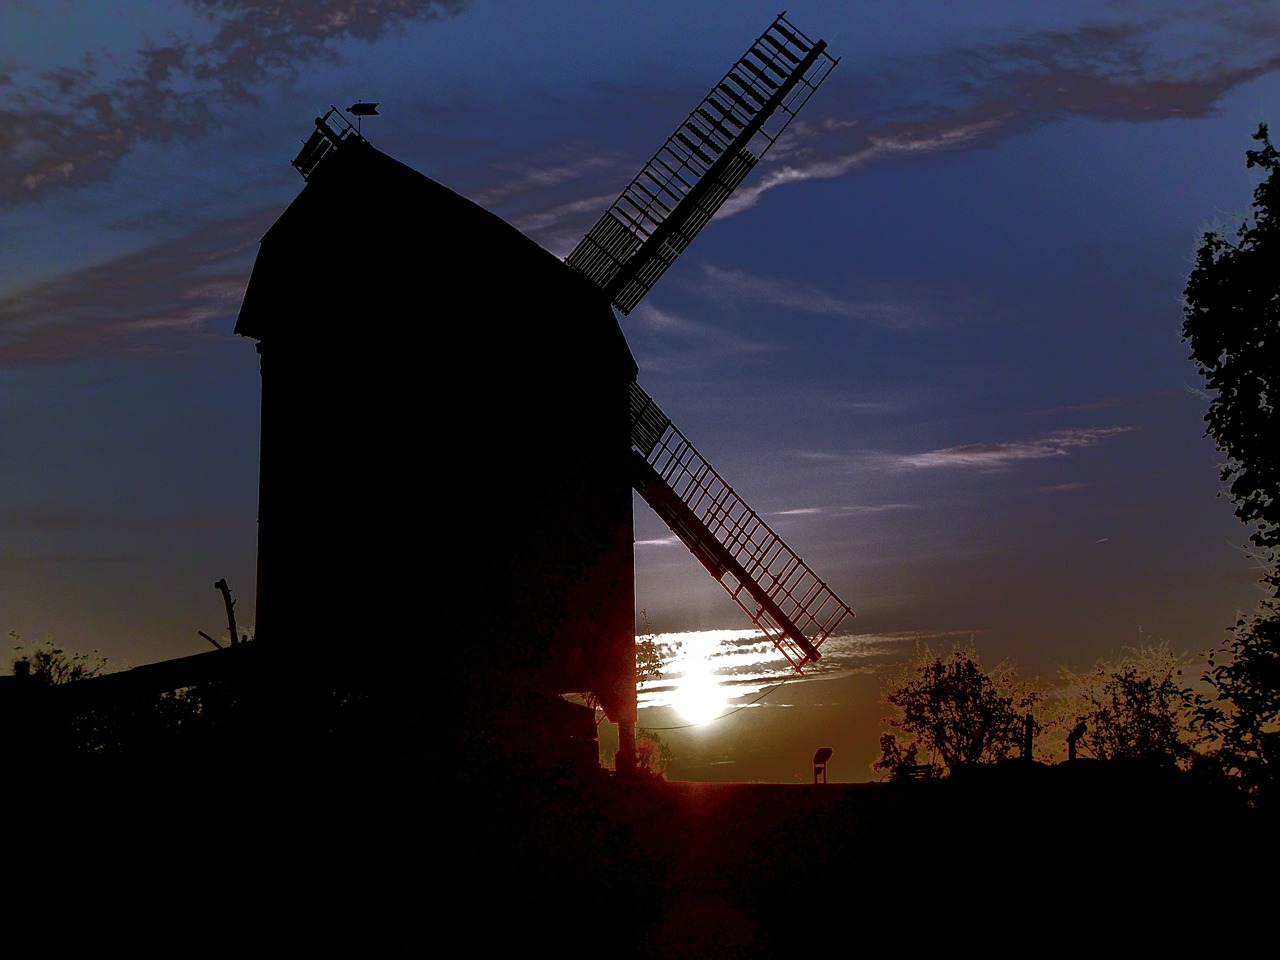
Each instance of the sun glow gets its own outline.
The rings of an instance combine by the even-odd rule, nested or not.
[[[702,724],[715,719],[723,713],[727,705],[727,700],[723,686],[719,682],[706,655],[692,652],[685,656],[684,668],[672,694],[672,703],[681,716],[691,724]]]

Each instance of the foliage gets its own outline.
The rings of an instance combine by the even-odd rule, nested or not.
[[[32,681],[44,686],[52,686],[98,676],[108,671],[106,658],[99,656],[95,650],[91,655],[70,652],[54,644],[51,638],[47,637],[27,648],[17,633],[12,631],[8,634],[14,642],[14,663],[25,661],[29,666],[29,675]]]
[[[1280,603],[1269,599],[1255,616],[1238,620],[1230,640],[1209,657],[1209,668],[1204,678],[1213,690],[1214,696],[1197,698],[1194,723],[1219,742],[1213,758],[1221,770],[1236,781],[1256,803],[1270,807],[1276,805],[1280,780]]]
[[[655,732],[641,728],[637,731],[636,742],[636,770],[641,776],[660,780],[665,779],[665,772],[673,756],[669,747]]]
[[[1086,727],[1078,746],[1086,754],[1102,760],[1142,762],[1159,766],[1188,766],[1194,757],[1197,738],[1191,727],[1195,697],[1193,689],[1182,680],[1184,659],[1171,652],[1166,644],[1143,645],[1125,651],[1117,661],[1099,661],[1090,672],[1082,675],[1063,670],[1062,683],[1057,692],[1056,722],[1048,724],[1055,728],[1070,728],[1083,721]]]
[[[1280,541],[1280,421],[1275,407],[1280,373],[1280,183],[1280,154],[1270,142],[1265,124],[1254,135],[1262,149],[1246,151],[1247,168],[1257,167],[1266,174],[1253,193],[1253,219],[1239,227],[1234,242],[1214,232],[1204,234],[1185,292],[1183,336],[1211,394],[1205,432],[1227,458],[1220,472],[1239,518],[1251,531],[1249,538],[1265,571],[1263,581],[1270,593],[1255,616],[1239,619],[1229,638],[1211,658],[1205,678],[1215,694],[1197,703],[1196,723],[1221,744],[1215,756],[1223,770],[1236,779],[1256,802],[1274,801],[1280,757],[1280,575],[1277,565]]]
[[[981,667],[973,645],[954,648],[945,658],[924,646],[918,648],[915,658],[885,682],[884,700],[896,710],[885,722],[909,738],[900,743],[897,732],[885,734],[881,739],[882,758],[872,766],[878,770],[895,770],[924,750],[949,773],[972,764],[993,762],[1013,755],[1022,748],[1026,715],[1039,696],[1018,678],[1007,661],[988,672]]]
[[[1226,483],[1238,518],[1252,529],[1250,539],[1268,568],[1266,580],[1274,590],[1280,589],[1275,563],[1280,535],[1280,420],[1276,407],[1280,373],[1280,157],[1262,124],[1254,136],[1263,149],[1246,151],[1247,167],[1260,167],[1267,175],[1254,192],[1253,220],[1240,226],[1235,243],[1214,231],[1205,233],[1185,289],[1183,340],[1191,345],[1191,355],[1212,394],[1205,418],[1207,434],[1227,458],[1219,477]]]
[[[876,770],[885,771],[894,776],[898,776],[905,770],[916,767],[919,747],[919,743],[914,741],[906,744],[899,743],[895,734],[887,733],[880,736],[881,759],[873,763],[872,767]]]
[[[637,683],[661,679],[664,662],[656,638],[656,634],[646,610],[640,610],[641,628],[636,639]]]
[[[53,707],[44,701],[38,727],[31,729],[26,749],[49,758],[70,755],[136,756],[182,737],[189,739],[226,724],[234,708],[234,698],[219,684],[204,684],[161,693],[118,696],[107,702],[82,702],[70,709]],[[97,653],[76,653],[54,643],[49,637],[27,647],[15,632],[9,632],[15,642],[13,663],[27,662],[29,683],[39,687],[57,686],[113,673],[106,659]]]

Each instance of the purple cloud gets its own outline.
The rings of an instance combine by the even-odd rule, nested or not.
[[[224,320],[228,328],[242,298],[258,239],[279,212],[265,207],[237,218],[211,223],[188,234],[26,287],[0,298],[0,365],[33,365],[54,363],[86,356],[173,348],[171,337],[204,336],[212,319]]]
[[[315,0],[307,4],[283,4],[269,0],[189,0],[212,27],[208,39],[172,38],[169,43],[144,46],[123,66],[88,54],[80,64],[47,70],[30,83],[20,84],[9,75],[0,78],[0,206],[36,199],[51,188],[79,186],[105,178],[136,143],[198,136],[221,120],[223,111],[234,101],[253,99],[253,89],[269,79],[293,76],[310,63],[336,60],[334,42],[350,39],[371,42],[410,23],[459,14],[466,6],[465,0]]]

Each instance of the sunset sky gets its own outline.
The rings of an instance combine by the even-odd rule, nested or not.
[[[1180,336],[1182,287],[1200,234],[1239,225],[1258,177],[1243,164],[1251,135],[1280,105],[1280,6],[1270,0],[956,3],[793,3],[787,17],[841,61],[779,144],[623,326],[649,393],[720,472],[858,614],[815,671],[766,694],[775,675],[759,656],[715,666],[756,704],[703,728],[668,732],[687,778],[793,780],[819,745],[835,745],[832,778],[863,780],[877,732],[876,674],[925,637],[940,645],[971,638],[986,660],[1012,659],[1025,674],[1048,678],[1146,640],[1197,655],[1261,598],[1241,527],[1219,490],[1219,457],[1203,434],[1204,399]],[[289,164],[319,113],[365,99],[381,106],[361,127],[376,147],[489,209],[563,257],[688,112],[783,8],[750,0],[691,2],[266,0],[43,1],[0,4],[0,627],[135,665],[211,649],[197,633],[226,634],[216,579],[227,578],[252,628],[259,376],[254,344],[231,333],[260,237],[304,185]],[[637,600],[659,632],[749,629],[736,605],[637,500]],[[680,726],[672,710],[645,707],[641,725]],[[450,315],[436,316],[443,351],[423,365],[446,363]],[[365,597],[349,596],[345,614],[356,636]],[[548,307],[534,304],[512,323],[546,323]]]

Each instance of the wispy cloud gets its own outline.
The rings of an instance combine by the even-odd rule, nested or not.
[[[30,77],[9,75],[0,84],[0,206],[31,200],[56,187],[75,187],[105,178],[132,147],[141,142],[195,137],[223,121],[234,104],[253,100],[258,86],[268,80],[294,76],[309,64],[337,59],[336,43],[345,40],[373,41],[412,22],[456,14],[466,7],[464,0],[437,0],[428,4],[409,0],[314,0],[306,4],[283,4],[269,0],[191,0],[191,7],[204,22],[201,38],[171,36],[141,47],[127,63],[99,51],[86,51],[79,62],[43,70]],[[74,16],[74,11],[60,10],[49,16]]]
[[[722,207],[717,216],[728,217],[754,207],[762,195],[778,187],[815,179],[832,179],[849,174],[874,163],[969,147],[995,139],[994,135],[1013,115],[1004,113],[993,116],[974,118],[960,114],[939,120],[916,122],[893,122],[879,128],[857,127],[855,137],[862,142],[849,152],[831,153],[832,149],[839,149],[839,141],[816,148],[809,156],[801,153],[786,161],[784,166],[771,170],[737,191]],[[808,136],[819,137],[829,126],[808,128]]]
[[[1280,69],[1280,7],[1256,6],[1243,10],[1231,4],[1184,4],[1177,10],[1140,22],[1082,25],[1074,29],[1011,34],[996,42],[939,51],[922,60],[901,60],[880,65],[880,78],[872,95],[832,80],[813,102],[818,118],[792,127],[776,152],[765,157],[764,172],[735,193],[718,215],[728,217],[754,206],[765,192],[789,184],[843,176],[871,165],[985,146],[1073,115],[1133,123],[1211,115],[1226,95],[1241,85]],[[909,91],[912,100],[904,101],[898,91]]]
[[[692,358],[688,361],[694,363],[702,362],[708,354],[721,355],[739,355],[763,353],[778,349],[773,345],[743,336],[740,332],[725,325],[690,319],[685,315],[661,309],[647,302],[643,302],[632,315],[632,319],[642,324],[652,334],[659,338],[689,344],[696,344],[704,351],[696,358]]]
[[[848,515],[860,515],[895,512],[906,510],[920,509],[918,504],[902,503],[887,503],[883,504],[876,504],[847,506],[840,508],[840,513]]]
[[[837,71],[752,175],[721,208],[716,218],[727,218],[751,208],[770,190],[811,180],[840,178],[879,164],[911,161],[943,153],[982,148],[1072,115],[1135,123],[1207,115],[1235,87],[1280,68],[1280,54],[1271,40],[1280,32],[1280,15],[1261,10],[1244,14],[1210,5],[1190,6],[1171,16],[1118,24],[1084,24],[1071,30],[1009,32],[999,41],[931,52],[928,57],[877,62],[875,79],[846,84]],[[503,215],[558,256],[566,254],[649,155],[627,157],[611,145],[604,147],[576,136],[530,159],[504,160],[488,169],[489,182],[469,192],[482,203],[508,206]],[[832,315],[858,314],[864,320],[889,324],[917,323],[910,304],[859,296],[846,300],[792,288],[790,297],[807,296],[810,311]],[[611,114],[643,112],[651,107],[653,90],[609,85]],[[1179,29],[1194,37],[1185,43]]]
[[[1074,448],[1087,447],[1136,429],[1130,425],[1100,428],[1082,428],[1063,430],[1041,439],[991,443],[978,443],[939,449],[922,453],[890,456],[884,459],[892,466],[901,469],[925,469],[948,468],[985,470],[989,471],[1007,469],[1019,462],[1065,456]]]
[[[232,219],[211,223],[180,237],[76,270],[0,297],[0,365],[42,364],[106,353],[126,353],[158,349],[165,334],[202,335],[213,319],[233,319],[243,296],[257,240],[279,211],[263,208]]]
[[[606,175],[612,179],[631,175],[632,159],[617,151],[597,151],[589,144],[579,141],[558,146],[553,150],[518,160],[504,160],[493,164],[490,169],[495,173],[507,177],[491,183],[472,194],[472,199],[490,209],[510,198],[530,194],[542,197],[550,188]],[[608,199],[594,208],[599,214],[614,198],[611,194]]]
[[[1047,493],[1068,493],[1090,488],[1091,484],[1080,482],[1074,482],[1045,486],[1039,488],[1040,492]]]
[[[832,317],[900,331],[922,330],[954,325],[966,318],[993,309],[963,291],[952,289],[941,291],[913,288],[905,284],[871,280],[860,278],[848,281],[855,286],[854,296],[838,296],[810,285],[782,278],[723,268],[704,261],[696,273],[685,272],[678,281],[683,289],[709,300],[777,307],[821,317]]]
[[[681,541],[674,535],[670,536],[636,540],[634,544],[638,547],[663,547],[675,545],[681,545]]]
[[[791,705],[785,691],[789,685],[880,672],[921,644],[945,645],[961,637],[971,637],[973,630],[873,634],[837,634],[827,639],[820,660],[807,664],[800,675],[761,632],[748,630],[713,630],[674,634],[661,634],[656,638],[663,660],[668,664],[661,679],[640,685],[638,701],[641,709],[673,706],[689,666],[707,668],[727,700],[726,711],[762,704],[761,695],[768,694],[767,706],[782,707]]]

